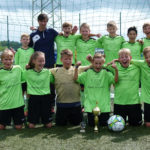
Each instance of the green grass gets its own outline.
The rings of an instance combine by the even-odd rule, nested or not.
[[[103,128],[100,128],[100,132],[99,133],[95,133],[93,132],[93,128],[88,128],[86,129],[86,133],[81,133],[79,132],[80,128],[79,126],[75,127],[68,126],[66,127],[57,127],[55,126],[50,129],[47,129],[43,127],[39,127],[35,129],[23,129],[20,131],[14,130],[16,129],[9,128],[3,131],[0,131],[0,150],[149,150],[150,148],[150,128],[147,128],[143,126],[139,127],[128,127],[123,131],[118,133],[109,131],[107,127]]]

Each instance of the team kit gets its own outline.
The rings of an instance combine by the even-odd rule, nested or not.
[[[100,110],[100,114],[97,116],[98,118],[97,126],[107,126],[110,119],[111,105],[111,89],[114,89],[113,111],[113,115],[118,115],[123,118],[126,125],[133,126],[140,126],[144,124],[146,127],[150,127],[150,23],[144,23],[143,27],[144,38],[137,40],[136,38],[138,34],[136,27],[130,27],[127,31],[128,41],[125,41],[124,37],[117,34],[117,24],[113,21],[108,21],[106,28],[109,35],[92,34],[90,31],[90,26],[86,23],[82,23],[79,30],[80,34],[76,34],[78,28],[70,23],[66,22],[62,24],[62,32],[59,33],[55,30],[51,28],[47,28],[48,18],[47,14],[40,14],[37,19],[39,26],[36,28],[32,26],[32,34],[23,33],[20,38],[22,46],[15,51],[13,50],[5,49],[2,53],[1,57],[2,65],[0,69],[0,130],[6,129],[7,125],[11,125],[12,119],[15,129],[22,129],[26,121],[29,128],[35,128],[37,124],[41,123],[47,128],[51,128],[55,112],[55,120],[56,126],[64,126],[68,124],[75,126],[80,124],[84,121],[83,113],[87,113],[87,125],[91,127],[95,127],[95,116],[93,113],[93,109],[97,106]],[[57,56],[55,62],[55,55],[54,51],[55,43],[57,48]],[[104,50],[104,55],[99,52],[94,51],[99,48]],[[144,104],[144,110],[141,109],[141,104]],[[93,36],[99,37],[94,40]],[[144,120],[142,115],[144,112]]]

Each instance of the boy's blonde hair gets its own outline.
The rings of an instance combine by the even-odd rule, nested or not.
[[[80,27],[80,32],[82,27],[84,28],[88,28],[86,29],[90,30],[90,26],[86,23],[82,23]]]
[[[62,28],[69,27],[71,27],[72,29],[72,24],[67,22],[65,22],[62,24]]]
[[[24,37],[30,38],[30,35],[26,33],[24,33],[21,35],[21,39]]]
[[[72,51],[68,49],[65,49],[61,51],[61,58],[65,55],[69,56],[73,56],[73,55]]]
[[[96,52],[98,53],[95,53],[94,57],[93,55],[93,62],[95,58],[96,60],[98,58],[99,59],[103,59],[101,60],[105,61],[105,56],[100,53]]]
[[[118,28],[117,27],[117,26],[115,22],[113,21],[109,21],[107,24],[107,28],[112,27]]]
[[[14,55],[12,51],[7,48],[2,52],[1,57],[1,61],[4,57],[8,56],[12,57],[13,60],[14,56]]]
[[[144,47],[143,54],[145,57],[146,55],[146,54],[150,52],[150,46],[149,46],[145,48]]]
[[[122,54],[126,54],[130,56],[131,56],[131,52],[130,49],[126,48],[121,48],[123,49],[120,49],[119,54],[119,58]]]
[[[150,22],[147,22],[143,24],[143,29],[148,26],[150,26]]]

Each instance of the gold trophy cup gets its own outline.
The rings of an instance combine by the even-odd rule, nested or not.
[[[98,116],[100,115],[100,109],[97,105],[98,103],[96,101],[96,106],[93,110],[94,117],[95,127],[94,128],[94,132],[98,132],[98,126],[99,120]]]

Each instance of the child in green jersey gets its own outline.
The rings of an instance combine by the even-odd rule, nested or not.
[[[90,27],[87,23],[83,23],[80,27],[81,38],[78,38],[76,42],[77,59],[77,61],[81,61],[83,66],[89,65],[90,63],[86,60],[86,56],[89,54],[91,54],[93,57],[95,53],[95,48],[96,48],[100,47],[98,46],[98,42],[94,39],[89,37],[91,36],[88,35],[92,35],[90,33]]]
[[[148,127],[150,127],[150,46],[145,48],[144,49],[143,53],[145,60],[132,60],[131,63],[139,67],[141,71],[141,101],[145,102],[144,103],[144,117],[145,125]]]
[[[150,46],[150,23],[148,22],[149,23],[144,23],[143,28],[143,32],[146,36],[146,37],[142,39],[143,43],[143,45],[142,50],[147,47]]]
[[[27,94],[31,95],[30,96],[28,106],[28,116],[29,128],[35,128],[35,124],[39,123],[40,118],[42,122],[45,126],[45,127],[50,128],[52,125],[52,120],[51,103],[50,90],[51,72],[50,73],[49,69],[45,69],[43,68],[45,64],[45,56],[43,52],[36,51],[31,57],[27,68],[27,69],[24,73],[24,78],[27,84]]]
[[[129,125],[134,126],[138,126],[142,124],[142,114],[140,101],[139,92],[139,87],[140,73],[140,69],[136,66],[130,63],[132,56],[131,58],[131,53],[129,49],[124,48],[119,51],[119,58],[118,60],[114,60],[113,62],[114,64],[114,61],[119,61],[118,63],[116,62],[117,67],[119,76],[118,83],[115,84],[115,88],[114,107],[114,114],[120,115],[124,118],[125,122],[128,115],[128,119]]]
[[[12,118],[16,129],[21,129],[24,122],[24,103],[23,99],[21,86],[22,78],[22,68],[21,70],[20,66],[13,66],[14,54],[9,50],[4,50],[4,51],[1,56],[1,60],[3,65],[1,69],[0,67],[0,130],[5,129],[5,127],[11,123],[11,120]]]
[[[107,23],[107,30],[109,34],[110,35],[105,35],[101,37],[98,41],[102,47],[103,47],[105,56],[106,62],[107,63],[113,60],[113,59],[117,59],[118,57],[118,52],[122,46],[123,42],[125,42],[124,38],[123,37],[116,34],[117,28],[116,23],[113,21],[111,21]]]
[[[53,76],[53,82],[55,85],[56,92],[57,96],[56,103],[57,108],[56,111],[56,125],[64,126],[65,125],[68,123],[72,124],[73,125],[79,125],[82,120],[82,115],[80,99],[80,85],[74,82],[74,79],[73,79],[75,67],[73,65],[72,67],[73,54],[71,50],[66,49],[61,51],[61,60],[63,64],[63,67],[58,67],[50,70]],[[79,71],[83,71],[89,68],[89,66],[87,67],[81,67],[80,66]]]
[[[124,43],[123,42],[122,48],[126,48],[130,49],[131,53],[132,59],[141,60],[142,46],[139,42],[136,41],[137,34],[137,30],[136,27],[132,26],[134,27],[130,27],[128,30],[128,33],[127,34],[129,38],[129,41]]]
[[[116,63],[112,64],[113,69],[114,67],[115,73],[115,78],[112,73],[107,71],[106,69],[103,69],[103,65],[105,61],[104,57],[99,53],[96,53],[93,58],[92,61],[93,69],[89,69],[87,72],[81,73],[78,77],[78,67],[80,64],[77,65],[76,68],[74,76],[74,78],[78,83],[83,84],[84,84],[85,90],[84,92],[85,94],[84,109],[85,112],[88,112],[88,123],[90,126],[94,126],[94,116],[92,112],[92,111],[96,106],[96,102],[98,102],[98,107],[99,107],[101,111],[101,115],[99,117],[99,124],[103,126],[106,126],[107,124],[107,120],[109,119],[110,107],[110,87],[113,83],[118,81],[118,70],[115,64]]]
[[[28,63],[31,56],[34,52],[34,49],[29,47],[28,44],[29,46],[30,39],[30,35],[29,35],[25,33],[21,35],[21,44],[22,44],[21,48],[18,48],[15,54],[15,63],[16,65],[20,65],[23,70],[25,70],[25,68]],[[27,102],[28,104],[27,100],[28,96],[26,93],[26,89],[27,87],[26,83],[22,83],[23,96],[24,94],[26,98],[25,103],[25,116],[27,116]]]

